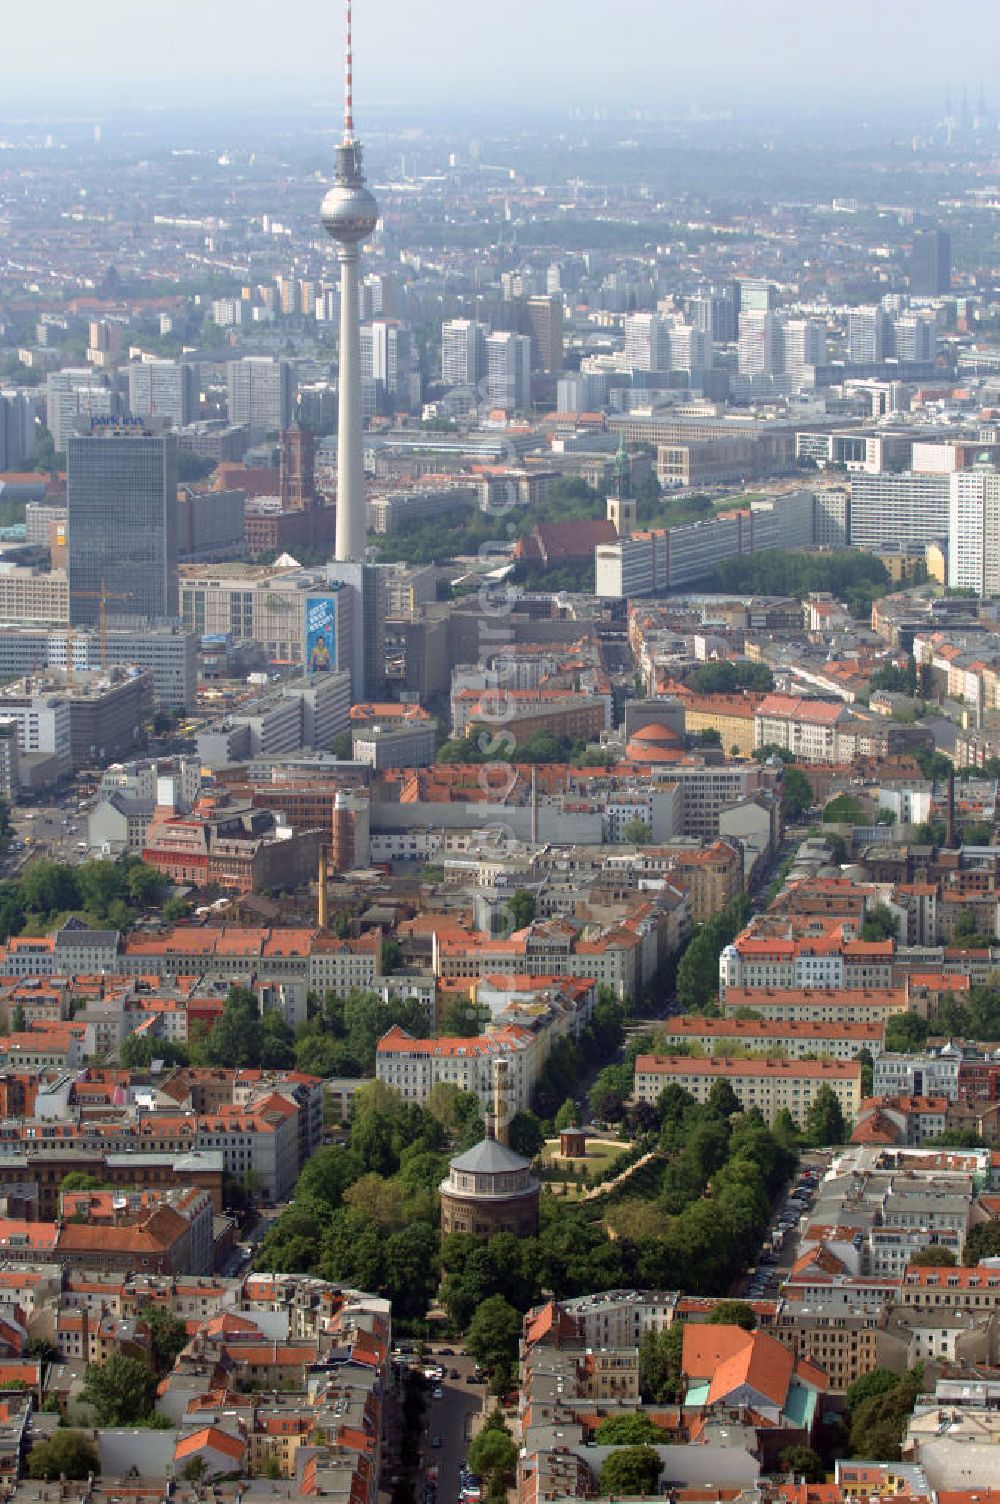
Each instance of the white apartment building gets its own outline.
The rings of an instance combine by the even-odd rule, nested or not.
[[[836,762],[838,757],[838,737],[851,723],[850,711],[841,702],[829,702],[774,693],[767,695],[757,708],[754,719],[754,745],[757,749],[772,745],[794,752],[799,759],[809,762]]]
[[[977,466],[972,469],[955,471],[947,477],[950,486],[948,544],[948,586],[955,588],[970,589],[984,597],[1000,593],[1000,474],[994,467]]]
[[[650,832],[650,840],[654,842],[667,841],[681,834],[683,823],[683,796],[679,783],[670,783],[647,789],[610,794],[602,812],[602,823],[606,841],[611,844],[620,844],[626,840],[625,827],[632,821],[642,821]]]
[[[873,1022],[856,1023],[803,1020],[792,1021],[759,1019],[708,1018],[696,1015],[681,1015],[670,1020],[666,1027],[658,1031],[658,1038],[668,1047],[684,1044],[696,1044],[709,1053],[740,1048],[786,1055],[793,1060],[816,1056],[849,1061],[855,1059],[860,1049],[868,1049],[877,1062],[884,1038],[884,1025]],[[878,1090],[878,1075],[876,1070],[876,1094]]]
[[[487,335],[487,327],[478,321],[466,319],[453,319],[442,323],[442,381],[445,386],[452,387],[466,386],[475,387],[485,374],[485,342]]]
[[[881,307],[851,309],[847,319],[847,358],[853,364],[879,364],[885,360],[892,333],[887,313]]]
[[[224,1170],[240,1180],[249,1173],[257,1178],[264,1199],[272,1202],[282,1200],[293,1188],[299,1169],[299,1132],[298,1109],[276,1093],[249,1111],[228,1107],[198,1117],[194,1148],[198,1150],[217,1150],[222,1153]]]
[[[485,339],[487,390],[489,403],[512,411],[523,411],[531,405],[531,341],[529,336],[497,331]]]
[[[0,621],[21,623],[38,622],[54,624],[67,622],[69,614],[69,597],[68,578],[65,570],[39,571],[29,567],[12,566],[0,569]]]
[[[17,726],[18,749],[20,754],[40,753],[53,755],[63,760],[68,768],[70,760],[70,727],[71,711],[69,697],[57,694],[28,695],[20,693],[0,694],[0,715]]]
[[[667,1085],[678,1084],[701,1104],[706,1103],[716,1080],[726,1080],[746,1110],[758,1108],[770,1126],[780,1111],[787,1109],[798,1124],[802,1125],[813,1101],[823,1086],[828,1086],[837,1098],[846,1121],[854,1120],[861,1106],[861,1063],[853,1061],[805,1060],[773,1062],[762,1059],[722,1059],[649,1055],[639,1055],[635,1067],[635,1099],[654,1107]]]
[[[331,937],[324,937],[313,945],[308,958],[307,975],[309,989],[322,993],[328,989],[344,997],[353,987],[362,990],[372,990],[380,970],[379,959],[374,950],[356,950],[349,948],[349,942],[335,940]]]
[[[737,348],[738,369],[740,376],[780,375],[784,369],[784,342],[781,322],[773,312],[752,309],[740,312]]]
[[[477,1096],[486,1111],[493,1105],[494,1062],[501,1058],[508,1061],[509,1106],[512,1114],[530,1107],[535,1081],[549,1048],[544,1031],[537,1034],[515,1025],[468,1039],[441,1036],[418,1040],[397,1025],[378,1042],[376,1058],[376,1078],[397,1090],[406,1101],[424,1104],[436,1083],[448,1083]]]
[[[817,365],[822,365],[826,359],[826,327],[817,320],[788,320],[783,326],[783,372],[791,381],[793,388],[798,390],[815,384],[814,372]]]
[[[625,345],[625,363],[631,369],[652,372],[670,371],[672,362],[671,343],[671,322],[661,314],[642,312],[627,316],[624,321]]]
[[[915,1055],[886,1053],[876,1059],[874,1073],[874,1096],[944,1097],[952,1101],[957,1100],[961,1052],[946,1045],[939,1053]]]
[[[934,542],[948,537],[950,525],[950,477],[946,474],[908,473],[855,473],[851,478],[850,541],[853,546],[875,550],[891,545]]]
[[[815,952],[790,940],[755,939],[751,936],[724,948],[720,955],[720,992],[725,997],[731,988],[756,988],[773,990],[842,988],[845,984],[843,955],[839,949]]]
[[[927,363],[934,360],[937,352],[937,320],[931,315],[915,313],[900,315],[894,320],[895,354],[900,361]]]

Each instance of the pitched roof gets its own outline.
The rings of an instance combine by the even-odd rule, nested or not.
[[[794,1359],[791,1351],[780,1343],[760,1332],[749,1333],[738,1327],[716,1326],[697,1323],[686,1326],[684,1334],[682,1368],[686,1375],[710,1380],[707,1404],[720,1403],[735,1390],[745,1385],[754,1390],[779,1408],[784,1408],[794,1368]]]
[[[464,1153],[450,1160],[451,1168],[462,1173],[483,1174],[510,1173],[528,1168],[530,1162],[493,1138],[486,1138]]]

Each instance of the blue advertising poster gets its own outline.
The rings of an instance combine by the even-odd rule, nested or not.
[[[308,673],[332,672],[336,665],[336,601],[330,597],[308,597],[306,603],[306,665]]]

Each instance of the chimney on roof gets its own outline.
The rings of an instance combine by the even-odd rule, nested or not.
[[[537,777],[537,765],[533,764],[531,770],[531,844],[538,844],[538,800]]]
[[[510,1100],[509,1091],[509,1061],[502,1056],[495,1059],[493,1068],[495,1137],[505,1148],[509,1146]]]
[[[318,871],[317,927],[321,930],[325,930],[327,923],[327,853],[325,845],[320,845]]]
[[[955,845],[955,780],[954,767],[948,770],[947,790],[946,833],[945,844],[948,849],[954,849]]]

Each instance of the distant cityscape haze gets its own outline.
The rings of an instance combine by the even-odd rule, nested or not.
[[[694,6],[671,0],[618,0],[613,8],[596,0],[510,0],[501,13],[454,0],[415,6],[408,0],[356,0],[356,81],[359,118],[388,106],[479,104],[636,107],[666,112],[764,101],[793,108],[833,99],[873,108],[892,102],[943,101],[947,90],[1000,95],[1000,9],[987,0],[956,0],[946,11],[926,3],[841,1],[835,6],[811,7],[794,0],[705,0]],[[82,9],[74,0],[49,0],[42,25],[37,8],[11,2],[4,7],[4,44],[0,52],[0,116],[13,107],[47,113],[81,105],[93,110],[231,101],[250,105],[337,100],[340,84],[341,15],[338,0],[304,0],[290,13],[275,0],[149,0],[143,6],[112,0]]]

